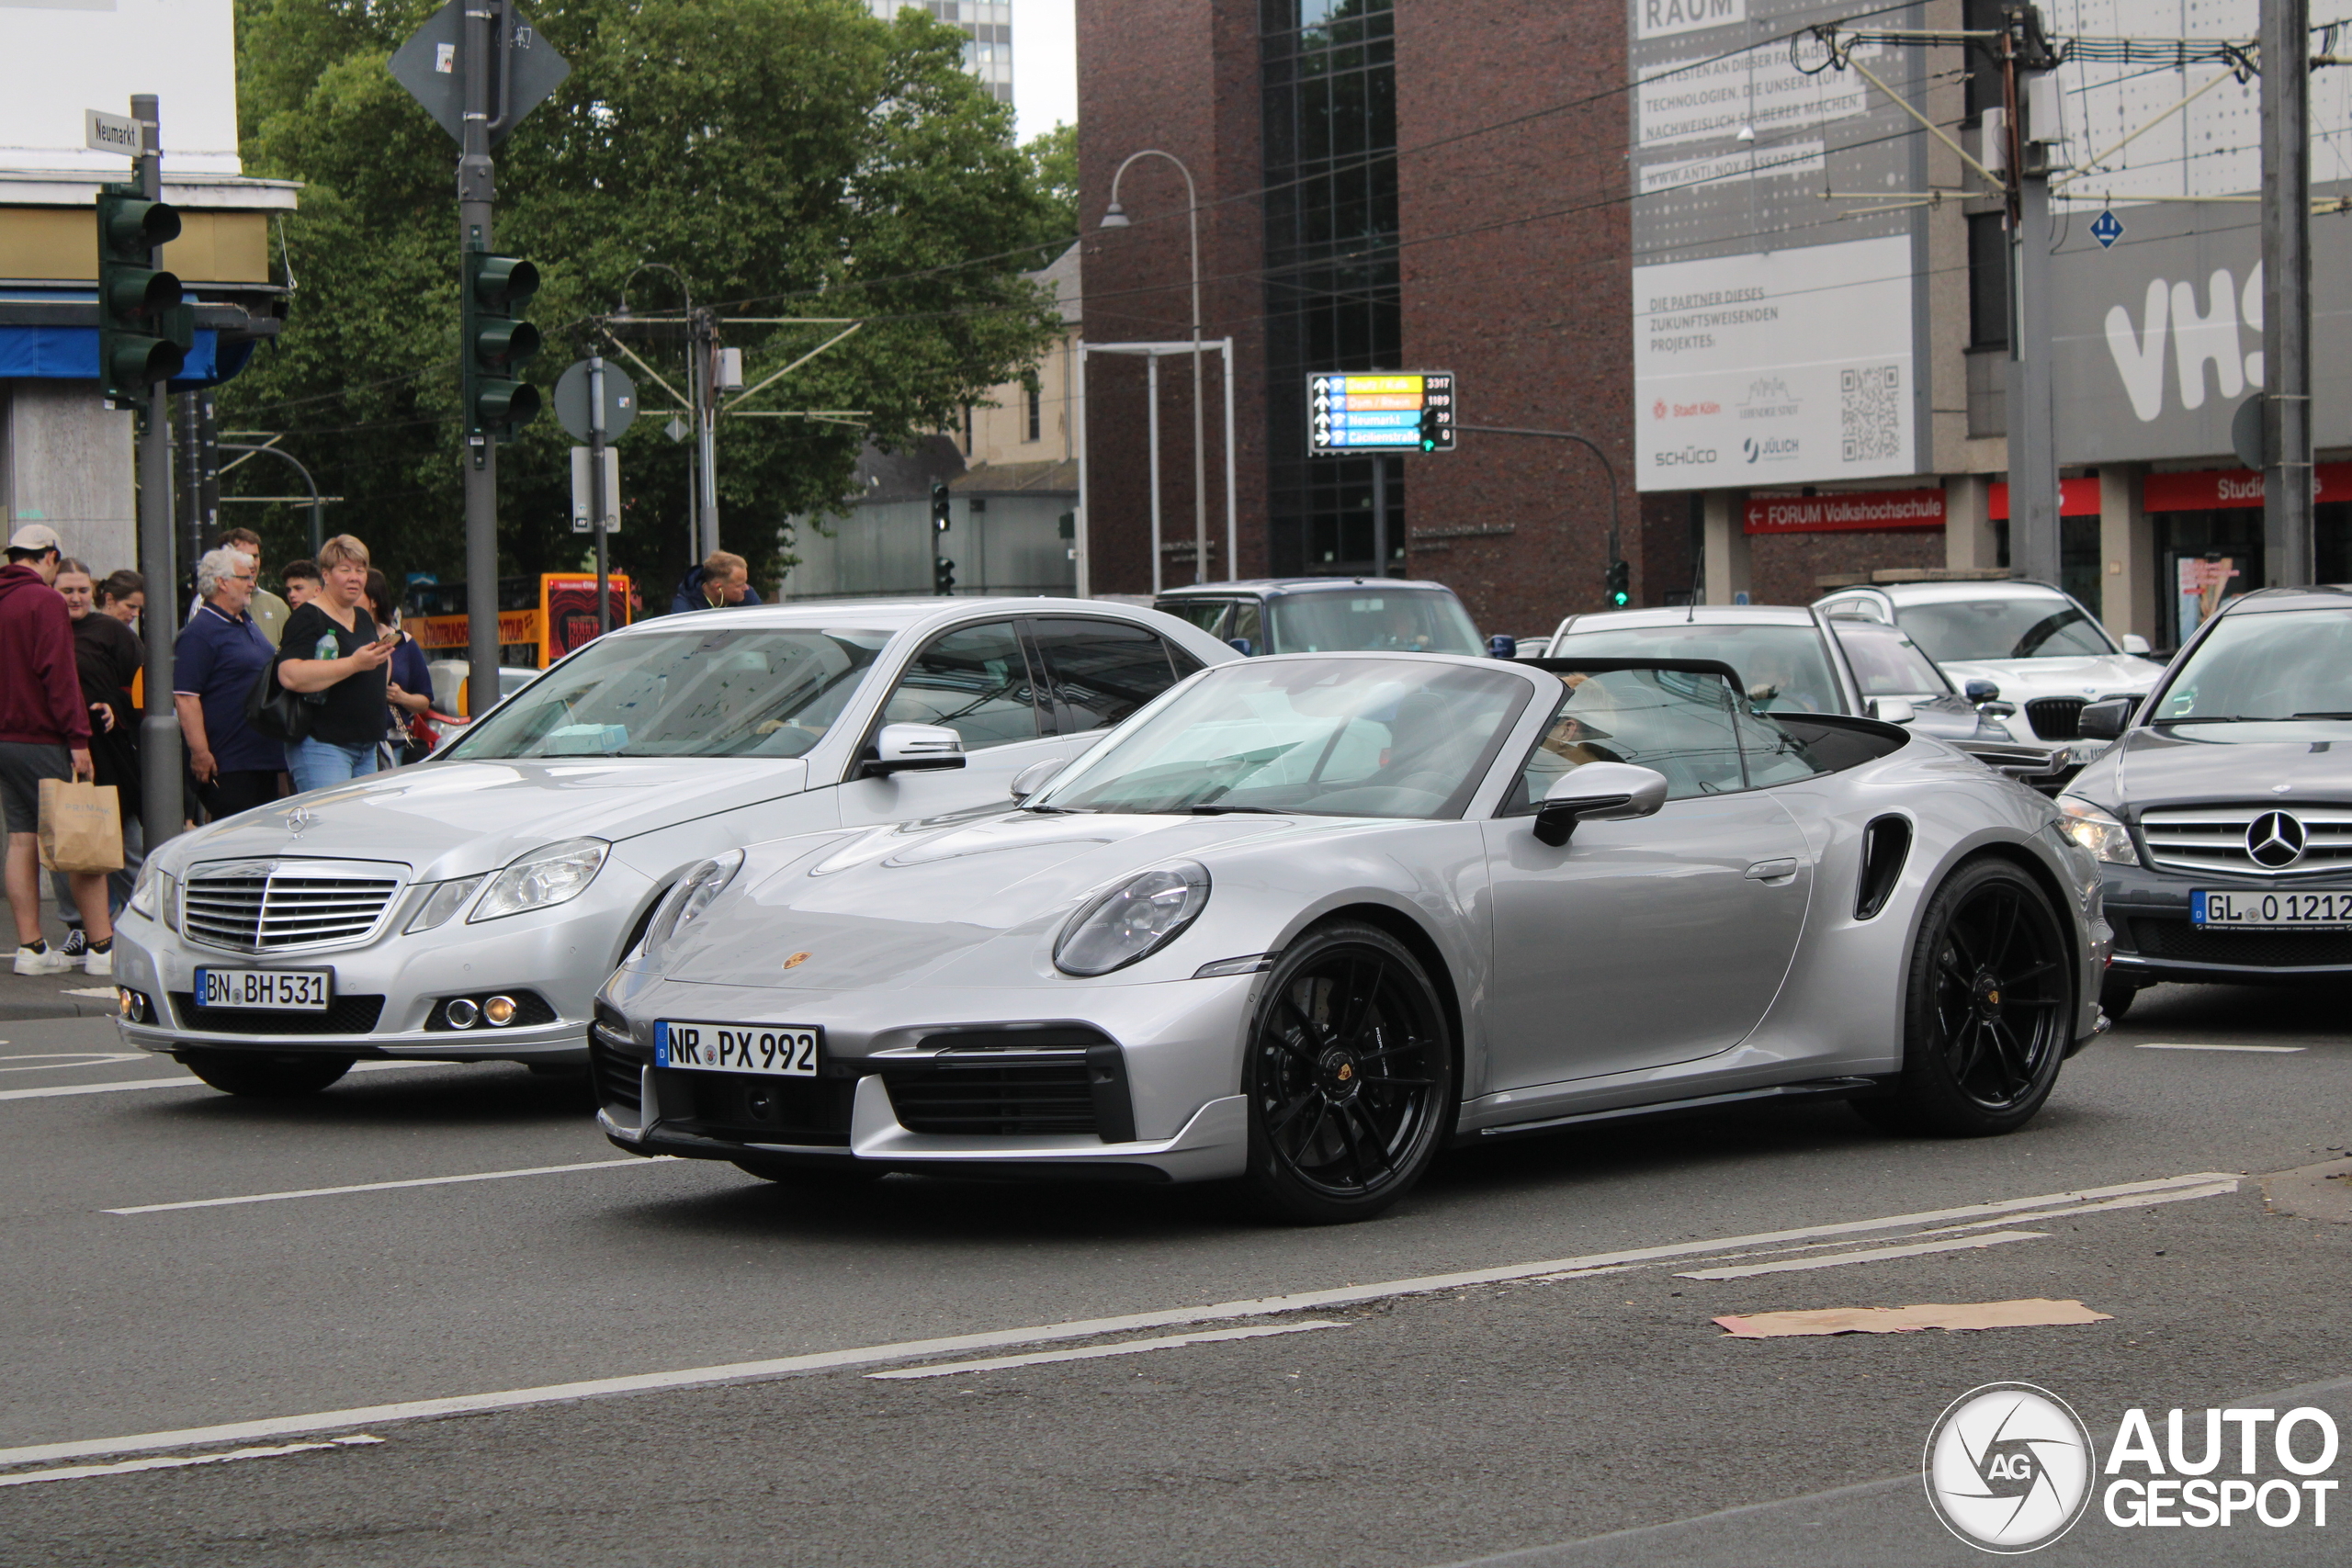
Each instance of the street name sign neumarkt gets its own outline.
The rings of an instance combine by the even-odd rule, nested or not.
[[[1453,451],[1455,447],[1456,379],[1452,372],[1321,372],[1307,377],[1309,456],[1345,456],[1372,451]]]

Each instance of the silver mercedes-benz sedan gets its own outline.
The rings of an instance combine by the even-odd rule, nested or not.
[[[582,1066],[591,998],[685,865],[759,839],[1001,807],[1012,777],[1041,761],[1065,759],[1190,673],[1238,654],[1198,629],[1151,610],[1087,600],[940,598],[723,610],[662,618],[611,633],[549,670],[424,763],[277,803],[178,837],[149,858],[117,933],[122,1036],[135,1047],[175,1055],[215,1088],[253,1096],[310,1093],[332,1084],[360,1056],[519,1061],[560,1069]]]
[[[1859,716],[1753,713],[1731,666],[1703,660],[1499,660],[1353,652],[1266,657],[1209,669],[1126,721],[1074,762],[1015,780],[1017,807],[981,818],[814,832],[712,857],[687,873],[601,995],[592,1038],[602,1125],[623,1149],[733,1161],[756,1177],[794,1183],[900,1170],[1086,1173],[1168,1181],[1245,1178],[1273,1213],[1309,1223],[1370,1218],[1411,1189],[1440,1145],[1654,1111],[1784,1096],[1846,1097],[1888,1125],[1945,1134],[2002,1134],[2025,1123],[2048,1097],[2064,1056],[2098,1032],[2097,982],[2109,954],[2097,867],[2048,800],[1935,739]]]

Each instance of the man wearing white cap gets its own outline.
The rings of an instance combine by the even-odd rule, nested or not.
[[[6,566],[0,569],[0,803],[6,827],[6,890],[20,941],[14,969],[19,975],[56,974],[74,967],[74,959],[48,946],[40,933],[38,870],[39,792],[41,779],[91,778],[89,714],[82,697],[68,607],[52,585],[62,560],[61,539],[44,524],[26,524],[6,541]],[[112,933],[104,873],[75,873],[68,878],[74,901],[82,912],[90,947],[82,965],[94,976],[112,974]]]

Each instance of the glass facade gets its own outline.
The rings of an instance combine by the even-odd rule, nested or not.
[[[1305,378],[1317,371],[1402,368],[1392,0],[1261,0],[1271,562],[1273,574],[1399,574],[1405,570],[1404,466],[1401,457],[1308,459]],[[1375,563],[1374,495],[1385,501],[1386,561]]]
[[[922,9],[941,21],[957,27],[967,34],[966,66],[1000,102],[1012,102],[1012,0],[867,0],[874,14],[888,20],[902,8]]]

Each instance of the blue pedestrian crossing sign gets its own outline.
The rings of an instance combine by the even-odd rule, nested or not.
[[[2104,249],[2110,248],[2124,233],[2124,226],[2110,209],[2101,211],[2089,226],[2089,232]]]
[[[1309,456],[1342,456],[1371,449],[1428,452],[1454,450],[1455,389],[1452,372],[1322,372],[1307,378]]]

